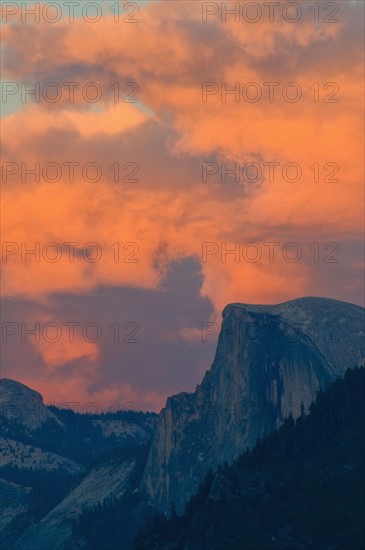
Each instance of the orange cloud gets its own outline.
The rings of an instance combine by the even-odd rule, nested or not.
[[[303,21],[296,23],[221,23],[217,17],[204,24],[201,20],[201,3],[153,2],[141,8],[139,24],[115,25],[112,15],[91,26],[82,20],[36,25],[11,24],[4,32],[9,60],[5,65],[7,78],[60,82],[97,80],[104,91],[114,83],[138,82],[140,104],[116,103],[107,93],[97,105],[82,104],[80,95],[72,106],[63,101],[55,105],[42,101],[4,119],[4,162],[19,164],[17,173],[3,184],[3,243],[3,294],[40,301],[54,293],[87,293],[101,286],[123,286],[157,290],[171,262],[190,256],[200,259],[204,278],[201,293],[213,302],[216,316],[228,302],[279,302],[299,295],[332,292],[344,300],[359,292],[357,243],[362,233],[363,180],[363,39],[360,21],[363,5],[343,6],[339,24],[314,24],[308,11]],[[72,184],[64,168],[58,182],[51,183],[41,174],[38,182],[21,180],[21,162],[31,166],[48,163],[97,162],[103,171],[96,182],[85,181],[78,168]],[[214,162],[216,167],[256,162],[264,170],[259,182],[253,183],[244,179],[221,181],[221,173],[202,182],[203,161]],[[98,360],[98,349],[79,343],[72,352],[64,347],[40,346],[39,351],[53,374],[57,365],[88,357],[94,365]],[[230,257],[222,262],[221,248],[256,242],[264,256],[256,262]],[[139,164],[139,183],[114,182],[111,165]],[[323,244],[341,242],[339,264],[323,265]],[[302,246],[303,257],[296,263],[285,260],[280,250],[290,241]],[[47,242],[62,244],[62,257],[58,262],[47,261],[42,253]],[[102,257],[93,263],[81,253],[86,243],[98,243]],[[282,167],[295,162],[303,173],[299,182],[288,181]],[[243,88],[253,82],[263,97],[255,103],[244,98]],[[82,391],[86,374],[82,372],[61,392]],[[31,248],[40,243],[40,259],[22,256],[21,242]],[[201,250],[204,242],[216,243],[217,251],[204,263]],[[267,242],[280,242],[275,262],[268,260]],[[229,88],[239,83],[238,102],[231,94],[222,102],[222,88]],[[202,100],[202,82],[213,82],[215,93]],[[289,101],[295,89],[284,86],[294,82],[303,95],[297,103]],[[195,340],[196,329],[187,327],[180,335],[188,341]],[[322,261],[314,262],[312,242],[319,242]],[[264,163],[279,162],[273,182]],[[68,257],[68,242],[78,242],[73,263]],[[270,102],[267,82],[275,82],[275,101]],[[143,396],[152,404],[161,403],[158,395]],[[115,396],[107,388],[103,398]],[[56,36],[57,47],[52,43],[51,34]]]

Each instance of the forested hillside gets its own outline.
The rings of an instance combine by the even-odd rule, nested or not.
[[[365,438],[365,367],[346,370],[345,376],[331,384],[325,392],[320,392],[307,415],[303,414],[295,421],[290,416],[282,427],[242,455],[230,466],[224,464],[214,473],[210,472],[197,493],[189,502],[182,517],[177,516],[173,508],[169,519],[162,515],[156,516],[147,529],[140,534],[134,544],[134,550],[172,549],[181,550],[281,550],[286,549],[361,550],[365,549],[365,497],[364,474]]]

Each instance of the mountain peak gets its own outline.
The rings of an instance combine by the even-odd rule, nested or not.
[[[150,495],[152,503],[160,510],[169,513],[173,501],[179,514],[182,512],[188,499],[196,490],[210,468],[215,468],[224,461],[231,462],[248,447],[252,447],[258,439],[278,428],[289,413],[297,419],[303,405],[306,411],[319,390],[324,388],[333,380],[343,375],[347,368],[362,364],[365,356],[364,337],[364,309],[353,304],[325,298],[306,297],[274,305],[261,305],[233,303],[226,306],[213,364],[193,394],[184,393],[170,397],[160,415],[144,474],[142,488]]]
[[[21,391],[25,393],[27,392],[32,393],[38,394],[41,398],[42,396],[37,391],[22,383],[13,379],[11,379],[4,377],[5,378],[0,378],[0,392],[7,391]]]
[[[44,422],[49,419],[55,419],[53,415],[44,404],[42,395],[36,391],[17,381],[6,378],[0,378],[0,409],[1,419],[11,421],[21,425],[28,430],[33,430],[37,428]]]
[[[255,324],[257,331],[268,324],[279,324],[289,341],[294,338],[294,333],[299,334],[304,338],[309,339],[318,351],[326,360],[333,376],[340,376],[344,368],[350,368],[364,364],[364,353],[360,352],[363,348],[365,310],[358,305],[333,299],[320,297],[302,297],[294,300],[272,305],[233,303],[227,305],[223,312],[223,321],[226,325],[226,331],[235,334],[240,334],[241,338],[251,339],[246,329]]]
[[[362,310],[365,311],[361,306],[347,302],[331,298],[308,296],[298,298],[276,304],[259,304],[239,303],[241,302],[227,304],[223,311],[223,317],[232,310],[239,309],[244,309],[249,311],[268,312],[283,311],[293,309],[327,308],[336,308],[341,309],[341,308]]]

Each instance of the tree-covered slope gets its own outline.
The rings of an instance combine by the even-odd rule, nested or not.
[[[214,473],[210,472],[194,497],[190,500],[182,517],[176,516],[173,508],[170,519],[162,515],[156,516],[149,526],[135,539],[134,550],[178,550],[290,550],[294,549],[337,550],[363,550],[365,546],[365,530],[364,526],[365,508],[365,367],[347,370],[345,376],[331,384],[326,391],[319,393],[307,416],[303,412],[296,422],[290,416],[281,428],[261,441],[251,450],[243,454],[230,466],[223,464]]]

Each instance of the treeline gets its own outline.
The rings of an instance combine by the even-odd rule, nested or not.
[[[147,420],[153,420],[157,416],[156,413],[148,412],[144,412],[139,410],[125,409],[118,410],[114,412],[92,413],[81,413],[71,409],[59,408],[52,405],[48,407],[66,426],[71,427],[80,424],[84,426],[87,424],[91,424],[97,421],[122,421],[135,424],[142,426],[145,426]]]
[[[1,486],[0,501],[3,504],[17,503],[23,502],[29,507],[29,517],[34,521],[39,521],[61,501],[74,488],[79,484],[82,478],[82,474],[71,475],[67,470],[60,468],[56,470],[35,469],[29,468],[25,469],[16,465],[7,465],[0,468],[1,479],[16,484],[20,492],[19,494],[10,486]]]
[[[113,433],[106,437],[100,424],[101,419],[124,421],[144,428],[152,437],[153,429],[148,427],[149,419],[153,425],[153,414],[131,411],[120,411],[120,413],[110,413],[103,415],[84,415],[68,410],[60,410],[50,407],[63,423],[63,426],[53,419],[49,419],[32,432],[28,432],[23,426],[5,418],[3,425],[3,437],[15,440],[70,459],[89,468],[100,461],[126,454],[130,455],[134,447],[139,446],[139,442],[132,437],[119,437]]]
[[[173,505],[169,519],[162,515],[155,516],[134,541],[134,550],[244,550],[341,549],[363,550],[365,546],[365,463],[365,367],[347,370],[344,377],[331,384],[326,391],[320,392],[305,416],[303,407],[301,416],[295,421],[290,416],[279,430],[260,441],[252,450],[248,450],[231,465],[224,464],[214,473],[210,471],[194,497],[190,500],[182,517],[177,517]]]
[[[132,454],[136,464],[133,472],[129,479],[129,484],[124,496],[117,498],[107,498],[91,508],[83,510],[80,516],[72,522],[73,539],[89,550],[119,550],[130,549],[133,540],[137,532],[145,522],[153,517],[154,511],[145,501],[141,494],[134,488],[138,487],[143,471],[147,457],[148,449],[145,445],[133,450]]]
[[[73,536],[74,540],[82,547],[92,550],[126,550],[131,548],[132,542],[137,532],[148,520],[152,518],[153,511],[151,507],[146,504],[141,495],[136,492],[133,494],[129,493],[120,498],[107,498],[103,502],[98,504],[89,510],[84,510],[79,518],[73,522],[72,526]]]

